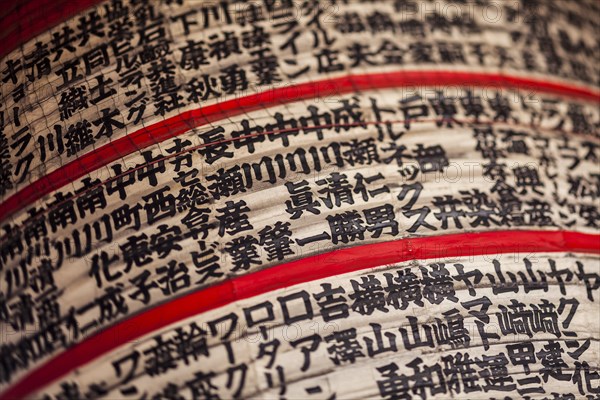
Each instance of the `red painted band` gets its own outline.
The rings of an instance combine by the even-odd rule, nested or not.
[[[226,305],[238,300],[245,299],[294,285],[360,270],[417,259],[441,259],[453,257],[515,253],[525,256],[533,252],[577,252],[593,254],[600,254],[600,235],[596,235],[565,231],[498,231],[482,233],[468,233],[400,240],[354,247],[334,251],[283,264],[231,279],[227,281],[164,303],[107,328],[52,358],[17,382],[0,396],[0,400],[21,399],[60,378],[71,371],[126,343],[177,322]]]
[[[191,129],[247,112],[297,101],[327,96],[335,96],[356,91],[402,87],[433,86],[468,86],[516,89],[549,93],[567,96],[589,101],[600,102],[600,92],[580,87],[499,74],[438,71],[399,71],[397,72],[353,75],[283,87],[222,102],[182,113],[141,129],[127,136],[120,138],[83,155],[33,182],[5,200],[0,209],[0,222],[15,212],[29,205],[56,190],[91,172],[127,155],[182,134]]]

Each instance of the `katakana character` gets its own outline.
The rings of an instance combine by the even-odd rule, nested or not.
[[[304,359],[303,363],[300,369],[302,372],[306,372],[310,366],[310,354],[316,351],[323,339],[317,334],[313,334],[313,335],[301,338],[297,340],[289,342],[296,349],[300,344],[300,349],[303,353]],[[310,345],[306,346],[302,346],[301,344],[305,343],[310,341]]]
[[[215,253],[216,243],[213,243],[209,248],[204,241],[198,241],[200,252],[195,251],[190,253],[192,257],[192,261],[195,267],[195,273],[201,277],[195,284],[203,284],[211,278],[217,279],[221,278],[224,274],[221,270],[221,267],[218,262],[220,259]]]

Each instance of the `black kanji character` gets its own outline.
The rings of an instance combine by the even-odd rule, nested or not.
[[[91,261],[91,266],[90,271],[88,275],[95,278],[97,287],[102,288],[104,282],[111,282],[118,279],[122,276],[122,271],[117,271],[113,273],[110,272],[111,264],[113,264],[119,260],[118,256],[114,254],[111,258],[105,251],[101,251],[100,254],[94,254]],[[128,272],[127,268],[124,272]]]
[[[449,391],[457,394],[461,394],[461,382],[462,384],[462,388],[465,394],[480,391],[482,391],[481,387],[478,383],[479,379],[477,372],[473,367],[475,364],[475,360],[471,359],[469,353],[459,353],[442,357],[444,364],[443,372],[446,377]]]
[[[218,390],[219,388],[212,383],[212,380],[217,374],[211,371],[207,373],[201,372],[194,372],[194,378],[185,382],[186,387],[190,390],[193,400],[220,400],[220,396],[218,394]]]
[[[244,200],[241,200],[237,202],[229,201],[225,202],[225,207],[215,210],[219,213],[216,217],[219,222],[219,229],[218,233],[222,238],[226,233],[232,236],[244,231],[253,229],[253,227],[248,220],[248,215],[244,213],[251,211]]]
[[[354,292],[349,295],[349,298],[354,301],[351,307],[355,312],[364,315],[371,315],[376,310],[377,310],[387,313],[385,294],[380,281],[374,275],[371,274],[361,277],[362,283],[355,280],[350,281],[352,285]]]
[[[193,204],[189,208],[186,215],[180,220],[187,228],[189,232],[186,236],[190,236],[197,240],[199,234],[202,234],[202,239],[206,239],[210,230],[214,228],[214,224],[209,222],[210,208],[200,208]]]
[[[500,354],[489,356],[484,354],[481,359],[475,359],[476,364],[481,368],[479,375],[486,383],[482,387],[485,392],[492,390],[496,391],[513,392],[517,387],[513,379],[509,374],[507,366],[509,362],[504,353],[498,353]]]
[[[328,48],[323,48],[318,52],[314,55],[317,60],[318,66],[318,73],[320,74],[341,71],[345,69],[344,65],[338,61],[339,50],[332,50]]]
[[[219,36],[216,34],[209,36],[209,41],[208,46],[210,50],[209,53],[209,57],[214,57],[218,60],[224,59],[229,57],[233,54],[242,54],[239,45],[239,39],[234,32],[223,31],[223,39],[219,39]]]
[[[278,139],[281,140],[284,147],[288,147],[290,143],[289,142],[289,136],[298,136],[299,132],[297,119],[293,118],[285,119],[284,115],[277,111],[274,115],[275,123],[269,123],[265,125],[265,130],[268,134],[267,136],[269,141],[273,142]]]
[[[530,370],[529,365],[533,365],[537,362],[535,354],[535,349],[534,345],[530,342],[524,342],[518,343],[506,344],[509,359],[513,365],[518,366],[522,366],[526,375],[530,375]]]
[[[110,179],[106,184],[106,191],[109,196],[117,192],[119,193],[119,198],[124,201],[127,197],[127,192],[125,189],[130,186],[134,185],[136,181],[135,176],[135,172],[134,170],[123,172],[121,164],[110,165],[114,172],[114,178]]]
[[[258,265],[262,264],[258,251],[257,246],[259,242],[255,237],[249,235],[235,238],[226,244],[224,250],[229,254],[233,261],[233,267],[232,272],[243,270],[248,270],[253,264]]]
[[[434,197],[433,205],[439,208],[439,212],[433,214],[438,220],[442,222],[441,227],[443,229],[448,229],[448,220],[450,219],[454,221],[456,228],[461,229],[463,228],[460,218],[465,216],[465,212],[456,208],[461,205],[461,201],[455,198],[451,195],[444,195],[443,197],[437,196]]]
[[[181,58],[179,64],[184,70],[188,70],[192,69],[197,70],[203,65],[209,64],[208,58],[206,54],[207,49],[203,40],[197,42],[193,40],[187,40],[187,45],[178,49],[181,51]]]
[[[101,38],[105,36],[104,27],[104,23],[101,22],[101,18],[95,10],[85,15],[81,16],[79,19],[79,24],[77,25],[78,31],[77,38],[81,39],[80,40],[79,47],[85,46],[88,42],[91,35]]]
[[[232,94],[241,92],[247,89],[249,84],[246,76],[246,72],[237,65],[239,64],[232,64],[231,66],[221,69],[221,73],[219,77],[221,84],[222,91],[227,94]]]
[[[114,286],[105,288],[104,294],[94,300],[94,304],[98,307],[100,316],[97,320],[98,324],[101,324],[112,321],[120,315],[127,315],[129,309],[124,298],[121,293],[123,289],[123,284],[118,284]]]
[[[499,92],[497,92],[495,97],[488,100],[490,107],[495,113],[493,120],[498,121],[506,122],[510,119],[512,119],[517,123],[517,119],[511,115],[512,111],[509,101],[506,97],[501,96]]]
[[[456,107],[454,98],[448,97],[441,91],[436,91],[435,97],[427,99],[431,105],[435,112],[440,118],[436,120],[436,124],[439,128],[446,123],[446,127],[451,128],[453,122],[463,125],[454,119],[458,112]]]
[[[381,397],[386,400],[390,400],[411,399],[412,397],[409,393],[411,390],[411,383],[408,377],[404,374],[398,374],[399,368],[397,364],[392,362],[392,363],[376,368],[384,379],[377,380],[378,389]]]
[[[86,212],[93,215],[97,209],[104,209],[107,205],[104,193],[104,189],[99,179],[92,181],[90,177],[87,177],[82,180],[82,187],[75,192],[77,196],[76,198],[76,202],[79,213],[82,218],[86,216]]]
[[[314,196],[306,180],[303,180],[296,183],[288,182],[285,185],[290,195],[290,200],[286,200],[286,212],[292,215],[290,219],[299,219],[305,211],[316,215],[320,215],[320,211],[317,207],[321,205],[318,201],[314,199]]]
[[[351,328],[345,330],[334,332],[324,338],[326,342],[331,344],[327,348],[328,353],[332,356],[330,358],[334,363],[336,365],[341,365],[345,363],[354,364],[358,358],[365,357],[360,344],[356,338],[356,328]]]
[[[48,45],[40,42],[36,42],[35,47],[32,51],[24,55],[23,70],[30,70],[30,72],[25,74],[30,82],[50,74],[51,70],[50,61],[48,57],[50,54],[48,50]],[[37,69],[37,75],[35,72]]]
[[[60,113],[60,119],[63,121],[69,118],[77,111],[85,110],[88,106],[87,94],[86,93],[87,90],[85,86],[70,86],[68,89],[61,93],[61,97],[58,103],[58,109]]]
[[[451,310],[443,312],[444,321],[438,318],[435,318],[435,323],[433,326],[434,335],[438,345],[450,345],[452,349],[463,347],[468,348],[472,338],[469,335],[469,331],[465,328],[464,319],[459,310],[455,308]]]
[[[425,306],[422,300],[421,283],[416,275],[409,269],[402,269],[397,271],[397,276],[394,277],[391,273],[385,273],[384,275],[386,279],[387,285],[384,289],[387,294],[386,303],[395,309],[403,310],[407,309],[410,303],[413,303],[419,307]]]
[[[255,143],[261,143],[265,141],[265,135],[261,134],[264,132],[264,128],[260,125],[250,126],[250,121],[246,119],[241,121],[241,125],[243,129],[238,131],[233,131],[231,134],[232,138],[235,138],[234,145],[236,149],[241,148],[245,146],[251,154],[255,152]]]
[[[364,222],[358,212],[353,210],[351,211],[347,211],[340,214],[330,215],[326,217],[331,231],[332,241],[335,244],[341,242],[345,244],[357,240],[364,240],[364,232],[368,229],[364,226]]]
[[[481,97],[477,95],[474,95],[472,90],[466,89],[466,95],[460,98],[461,104],[465,112],[465,117],[473,116],[475,118],[475,122],[479,122],[480,116],[488,116],[483,105]]]
[[[67,150],[67,156],[72,156],[77,154],[86,148],[93,145],[95,141],[91,128],[91,124],[86,120],[84,120],[72,125],[70,125],[65,134],[66,141],[65,146]]]
[[[498,215],[497,205],[493,201],[488,198],[487,194],[479,191],[479,189],[473,189],[470,191],[460,191],[460,194],[463,196],[461,200],[469,210],[464,215],[475,218],[470,223],[471,227],[485,226],[489,228],[490,224],[499,225],[499,221],[493,218],[494,215]]]
[[[425,147],[421,144],[418,144],[414,152],[414,158],[418,163],[423,173],[439,171],[443,171],[443,169],[449,165],[449,162],[444,149],[440,145],[436,145]]]
[[[221,96],[221,93],[216,90],[218,85],[217,78],[209,76],[208,74],[202,74],[200,80],[197,78],[193,78],[189,81],[183,86],[184,90],[189,94],[187,98],[188,101],[196,103],[200,103],[212,97],[217,98]]]
[[[157,154],[156,157],[152,157],[152,150],[142,152],[142,156],[144,157],[144,162],[135,166],[137,173],[137,178],[140,182],[147,178],[149,186],[154,186],[158,185],[158,180],[156,177],[157,174],[162,174],[166,171],[165,166],[165,162],[163,154]]]
[[[513,168],[513,173],[515,177],[516,181],[516,186],[521,188],[520,194],[524,195],[528,193],[528,187],[534,192],[538,194],[544,194],[536,188],[544,186],[541,181],[539,177],[538,172],[536,168],[528,165]]]
[[[176,212],[176,204],[175,197],[169,193],[170,187],[166,186],[141,198],[145,201],[144,208],[146,215],[148,224],[151,225],[160,220],[166,218],[173,217]]]
[[[342,203],[354,204],[354,200],[352,194],[352,188],[345,174],[341,174],[335,171],[326,178],[316,181],[317,186],[327,186],[317,192],[328,196],[320,198],[328,208],[340,207]]]
[[[85,74],[88,76],[92,74],[94,69],[98,67],[107,67],[110,63],[110,57],[107,50],[107,43],[102,43],[84,54],[80,57],[83,59],[85,67]]]
[[[115,88],[111,88],[107,90],[107,86],[113,83],[113,81],[111,78],[105,79],[104,75],[99,75],[93,78],[97,81],[97,85],[94,87],[89,89],[89,93],[93,94],[97,92],[97,96],[89,100],[91,104],[96,105],[102,101],[112,96],[117,93]]]
[[[172,260],[166,265],[156,269],[157,278],[156,280],[157,286],[165,296],[173,294],[190,287],[190,277],[188,273],[188,267],[182,262],[177,262],[176,260]]]
[[[294,252],[290,246],[293,242],[289,237],[293,234],[289,228],[291,223],[278,221],[273,226],[268,225],[259,232],[259,244],[264,248],[267,253],[267,261],[279,260],[283,260],[286,256],[294,254]]]
[[[352,62],[349,67],[353,68],[365,65],[375,66],[377,63],[373,58],[377,53],[369,50],[370,45],[363,44],[353,41],[351,45],[346,47],[347,52],[347,56]]]
[[[63,228],[70,224],[74,224],[77,220],[77,216],[71,194],[65,195],[61,193],[57,193],[53,202],[48,205],[50,210],[48,214],[48,221],[51,227],[52,232],[56,232],[58,227]]]
[[[270,52],[270,50],[266,48],[250,51],[250,55],[254,58],[250,61],[251,71],[255,74],[258,79],[255,85],[270,85],[276,82],[281,82],[281,78],[278,71],[279,67],[278,58]]]
[[[421,96],[415,95],[400,101],[400,108],[403,113],[404,117],[404,125],[407,130],[410,130],[411,122],[416,121],[420,118],[427,117],[429,116],[429,108],[424,104]],[[421,101],[421,104],[410,104],[417,101]]]
[[[158,231],[150,236],[150,247],[158,256],[158,258],[162,259],[168,256],[172,251],[183,250],[179,242],[183,240],[181,229],[175,225],[170,227],[166,224],[162,224],[157,227]]]
[[[342,287],[332,288],[331,283],[322,283],[321,285],[322,291],[318,293],[314,293],[313,295],[320,309],[320,314],[324,321],[327,322],[338,319],[346,319],[349,315],[347,300],[343,295],[347,292]]]
[[[233,158],[233,152],[227,151],[230,145],[225,141],[225,137],[223,134],[225,130],[221,125],[206,132],[197,135],[204,141],[204,146],[198,149],[198,153],[203,156],[209,165],[222,158]]]
[[[352,166],[357,164],[362,165],[369,165],[379,162],[379,156],[377,152],[377,147],[374,139],[370,138],[371,139],[359,140],[355,139],[350,142],[343,142],[341,146],[348,147],[342,153],[345,161]]]
[[[235,166],[226,170],[223,168],[219,169],[216,174],[207,176],[207,181],[214,181],[208,188],[215,199],[218,200],[222,197],[229,197],[241,193],[245,193],[247,188],[251,187],[251,181],[246,182],[243,174],[242,176],[242,171],[239,166]]]
[[[113,118],[117,115],[120,115],[120,111],[116,108],[111,111],[110,108],[105,108],[100,111],[102,113],[101,117],[92,122],[96,127],[100,126],[100,128],[96,134],[94,139],[98,139],[103,136],[110,138],[113,134],[114,129],[122,129],[125,127],[124,123]]]
[[[432,304],[441,304],[446,299],[456,303],[458,299],[455,294],[454,284],[449,272],[444,263],[434,263],[430,265],[431,270],[423,266],[419,268],[423,275],[422,281],[423,287],[422,293],[424,298]]]
[[[328,112],[324,112],[319,115],[319,108],[313,105],[309,105],[307,109],[311,115],[307,117],[300,117],[299,121],[304,133],[307,134],[311,132],[316,132],[319,141],[323,139],[323,129],[331,128],[332,122],[331,114]]]
[[[149,256],[153,253],[148,240],[148,236],[144,233],[141,234],[129,236],[126,243],[119,245],[124,260],[127,264],[128,271],[134,263],[138,267],[149,264],[153,259]]]
[[[367,231],[373,232],[372,238],[379,238],[385,228],[389,228],[391,230],[385,233],[395,237],[399,232],[398,223],[395,219],[395,215],[392,204],[385,204],[384,205],[364,210],[363,212],[367,226]]]

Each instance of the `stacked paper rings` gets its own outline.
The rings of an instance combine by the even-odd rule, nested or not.
[[[600,80],[599,45],[600,7],[597,1],[328,1],[56,0],[27,0],[6,5],[0,12],[0,335],[0,399],[422,399],[596,399],[600,394],[600,212]]]

